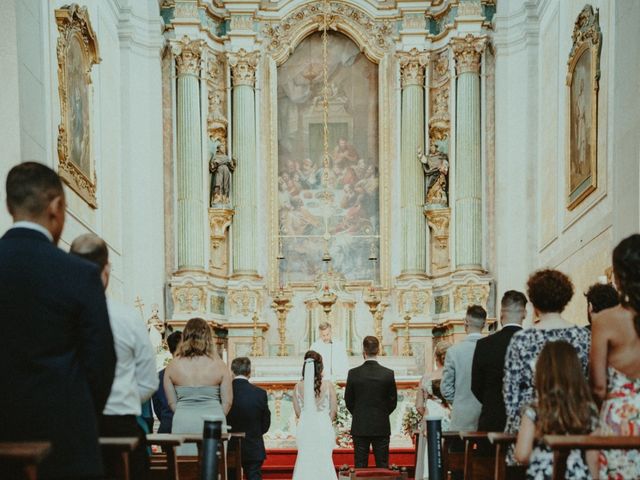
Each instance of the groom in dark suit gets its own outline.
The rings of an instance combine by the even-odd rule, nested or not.
[[[52,443],[52,451],[40,465],[38,478],[47,479],[97,478],[103,475],[102,459],[98,442],[97,416],[102,412],[110,392],[115,370],[116,359],[103,286],[98,268],[83,259],[71,256],[56,247],[63,229],[65,217],[65,197],[59,177],[53,170],[39,163],[27,162],[12,168],[6,180],[6,203],[15,223],[0,240],[0,324],[5,332],[0,357],[3,372],[0,383],[0,441],[47,441]],[[3,471],[0,476],[10,478],[12,474]]]
[[[246,357],[239,357],[232,360],[231,369],[234,375],[233,386],[233,401],[231,409],[227,415],[227,424],[231,426],[232,432],[244,432],[245,436],[241,445],[242,467],[248,480],[262,480],[261,468],[266,456],[263,436],[270,428],[270,413],[266,391],[250,383],[251,367],[250,359]],[[232,442],[230,448],[234,447]]]
[[[354,443],[355,468],[368,468],[369,445],[372,447],[377,468],[387,468],[389,464],[390,427],[389,416],[395,409],[397,404],[397,394],[394,371],[378,364],[377,357],[379,350],[379,340],[373,336],[366,336],[363,341],[363,354],[365,361],[362,365],[350,370],[348,374],[345,393],[345,400],[346,406],[353,416],[351,431]]]
[[[509,290],[502,296],[501,304],[500,321],[502,325],[501,330],[476,342],[472,365],[471,389],[473,394],[482,405],[481,411],[478,423],[478,431],[493,432],[503,432],[506,422],[506,416],[503,392],[503,385],[505,358],[508,346],[513,335],[522,329],[522,322],[526,316],[526,296],[519,291]]]

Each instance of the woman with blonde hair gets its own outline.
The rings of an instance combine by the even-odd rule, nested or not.
[[[182,340],[173,359],[166,368],[164,378],[164,388],[169,406],[174,412],[172,433],[202,433],[204,421],[203,416],[218,417],[225,425],[225,418],[232,405],[233,395],[231,374],[227,366],[216,353],[212,330],[206,321],[201,318],[192,318],[187,323],[182,333]],[[196,446],[190,445],[178,448],[178,455],[197,455]]]

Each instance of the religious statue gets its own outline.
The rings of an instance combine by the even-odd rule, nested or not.
[[[230,198],[231,178],[236,166],[236,160],[227,156],[225,145],[217,140],[209,140],[209,170],[212,175],[211,181],[210,206],[217,204],[230,204]]]
[[[418,158],[422,165],[426,181],[426,196],[425,203],[432,205],[448,206],[447,188],[447,178],[449,166],[447,155],[439,150],[434,141],[430,147],[429,155],[425,155],[420,147],[418,150]]]

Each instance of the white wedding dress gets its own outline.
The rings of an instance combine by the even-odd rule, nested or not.
[[[329,389],[325,387],[321,388],[320,397],[312,401],[305,401],[306,392],[314,392],[314,367],[313,360],[306,360],[305,365],[305,372],[302,395],[297,388],[294,393],[301,408],[301,413],[297,428],[296,437],[298,452],[293,474],[293,480],[338,480],[332,458],[332,452],[335,446],[335,434],[330,416],[330,403]]]

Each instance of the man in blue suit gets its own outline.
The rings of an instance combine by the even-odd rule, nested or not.
[[[113,381],[116,359],[104,292],[98,268],[83,259],[71,256],[56,247],[63,229],[65,217],[65,199],[62,185],[57,173],[45,166],[32,161],[15,166],[9,173],[6,182],[7,205],[15,223],[0,240],[0,324],[5,331],[3,347],[0,351],[0,362],[4,372],[0,380],[0,441],[49,441],[52,445],[51,454],[44,459],[39,470],[39,479],[76,479],[99,478],[104,474],[98,439],[97,418],[104,408]]]
[[[231,409],[227,415],[227,424],[231,426],[232,432],[245,432],[245,437],[242,443],[241,455],[243,469],[248,480],[262,480],[261,468],[266,456],[263,436],[269,429],[271,420],[266,391],[250,383],[249,378],[251,374],[251,363],[248,357],[239,357],[232,360],[231,369],[234,375],[233,386],[233,401]]]

